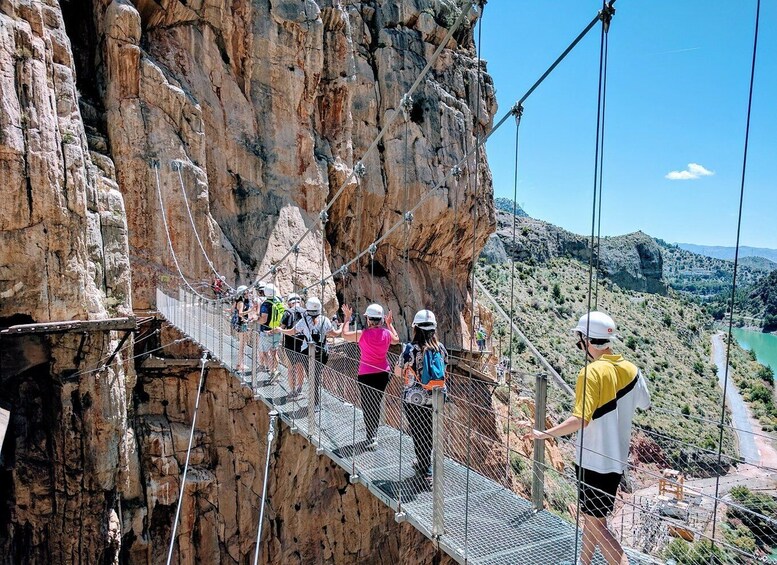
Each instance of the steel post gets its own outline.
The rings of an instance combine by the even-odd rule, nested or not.
[[[316,385],[315,371],[316,371],[315,361],[316,351],[316,344],[309,340],[307,348],[308,358],[308,377],[307,382],[308,398],[307,407],[308,405],[307,416],[307,432],[312,443],[313,432],[315,421],[315,407]]]
[[[545,440],[534,440],[534,450],[531,494],[533,506],[536,511],[542,510],[544,501],[544,480],[545,458]],[[547,374],[542,373],[536,376],[535,416],[534,428],[539,431],[545,431],[547,388]]]
[[[437,537],[441,536],[445,533],[444,522],[444,410],[444,394],[442,388],[433,388],[432,393],[432,421],[433,425],[432,444],[433,448],[432,459],[432,491],[433,499],[432,534]]]

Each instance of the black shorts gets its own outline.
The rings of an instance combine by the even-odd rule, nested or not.
[[[598,518],[604,518],[613,511],[616,493],[622,477],[622,473],[602,473],[579,467],[575,465],[576,474],[578,479],[578,493],[580,500],[580,506],[583,514]]]

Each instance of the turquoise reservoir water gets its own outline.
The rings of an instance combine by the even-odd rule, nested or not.
[[[738,328],[733,328],[733,335],[744,349],[755,351],[757,360],[762,364],[771,367],[777,376],[777,335]]]

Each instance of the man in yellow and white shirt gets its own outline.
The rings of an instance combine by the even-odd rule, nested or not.
[[[637,408],[646,409],[651,405],[645,377],[635,365],[612,352],[612,340],[615,336],[615,322],[606,314],[594,311],[582,317],[574,329],[578,339],[577,347],[585,352],[590,362],[579,373],[575,391],[575,403],[572,415],[563,422],[543,432],[533,429],[531,439],[549,439],[578,432],[576,444],[576,467],[581,512],[585,515],[583,531],[583,544],[580,561],[584,565],[591,564],[597,546],[608,564],[629,563],[622,548],[607,526],[607,515],[612,512],[617,489],[627,465],[633,415]]]

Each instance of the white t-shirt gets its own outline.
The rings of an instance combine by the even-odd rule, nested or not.
[[[302,319],[300,319],[294,327],[295,331],[305,337],[304,343],[302,344],[301,351],[306,351],[309,341],[313,341],[313,334],[320,334],[320,342],[319,347],[326,347],[326,335],[335,329],[330,319],[323,315],[317,316],[315,320],[309,315],[305,313]]]

